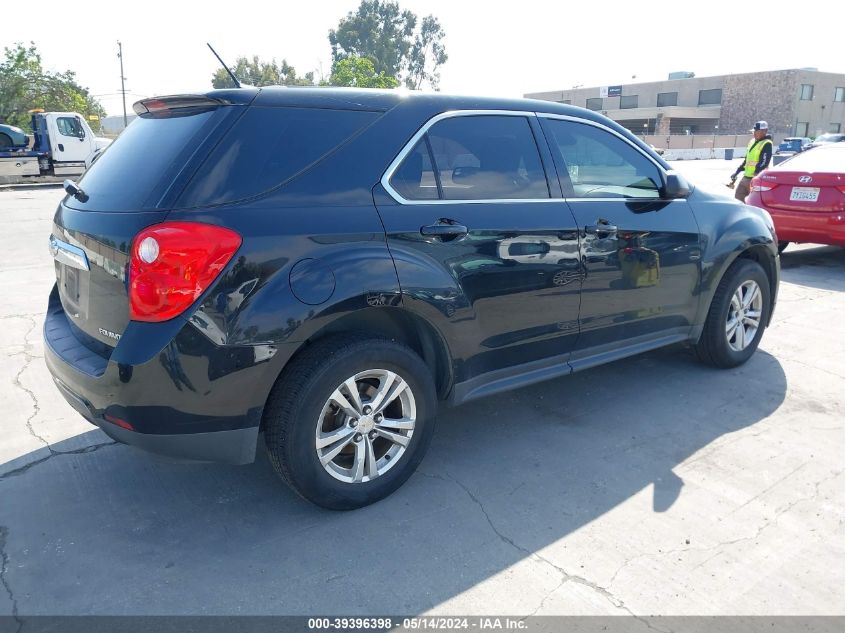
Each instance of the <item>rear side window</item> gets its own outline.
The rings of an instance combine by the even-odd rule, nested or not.
[[[439,199],[434,170],[430,157],[426,139],[422,138],[394,173],[390,182],[394,189],[406,200],[430,200]]]
[[[453,201],[517,199],[545,199],[550,197],[542,162],[530,125],[525,117],[496,115],[453,116],[435,123],[390,178],[390,185],[406,200],[427,200],[437,198],[440,185],[440,199]]]
[[[285,182],[330,152],[378,117],[379,112],[302,108],[250,107],[226,134],[202,164],[180,197],[178,206],[189,207],[227,203],[261,194]]]
[[[151,196],[166,176],[169,180],[173,171],[181,167],[176,159],[194,144],[193,138],[204,133],[203,128],[214,114],[214,110],[182,116],[174,116],[162,118],[139,117],[129,125],[85,174],[79,184],[90,199],[85,204],[69,197],[66,205],[96,211],[135,211],[150,207],[153,203]]]

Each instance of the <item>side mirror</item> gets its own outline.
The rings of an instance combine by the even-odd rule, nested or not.
[[[678,199],[687,198],[691,193],[691,188],[685,178],[676,172],[671,171],[667,173],[666,181],[663,192],[664,199]]]

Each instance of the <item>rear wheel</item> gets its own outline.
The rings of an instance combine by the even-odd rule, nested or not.
[[[779,254],[783,252],[787,247],[790,243],[791,242],[785,241],[779,241],[778,244],[778,252]]]
[[[744,363],[754,354],[761,340],[768,318],[771,303],[769,279],[760,264],[750,259],[740,259],[729,268],[719,285],[712,301],[701,337],[695,348],[698,358],[708,364],[723,368],[734,367]]]
[[[436,400],[434,383],[427,366],[412,350],[397,342],[379,338],[359,337],[331,337],[313,344],[285,370],[271,393],[265,412],[265,440],[273,467],[298,494],[318,505],[337,510],[358,508],[382,499],[400,487],[412,474],[424,456],[433,435]]]

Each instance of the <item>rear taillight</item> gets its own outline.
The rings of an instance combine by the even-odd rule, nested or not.
[[[134,239],[130,256],[129,289],[129,310],[131,320],[155,322],[168,320],[182,313],[206,290],[227,264],[241,244],[241,237],[232,230],[208,224],[189,222],[166,222],[143,229]]]
[[[753,192],[762,192],[769,191],[777,187],[778,183],[769,181],[763,182],[759,177],[755,177],[751,183],[750,190]]]

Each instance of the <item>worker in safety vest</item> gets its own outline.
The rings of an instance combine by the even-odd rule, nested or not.
[[[764,121],[757,121],[752,131],[753,137],[749,142],[746,155],[744,160],[731,177],[730,187],[734,187],[738,174],[743,173],[743,178],[736,187],[735,198],[743,202],[750,192],[750,185],[752,178],[768,167],[773,151],[773,141],[768,129],[768,123]]]

